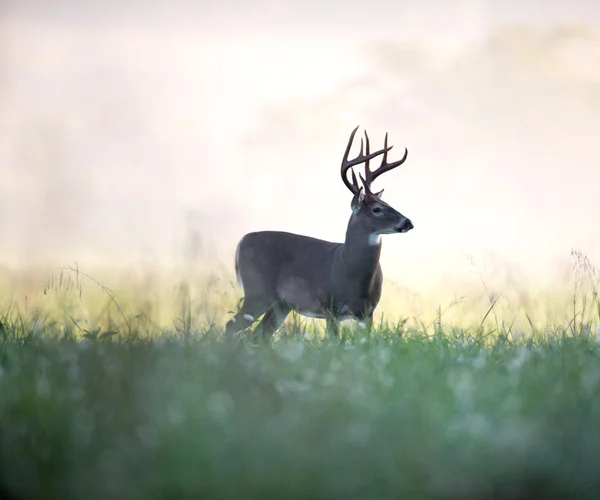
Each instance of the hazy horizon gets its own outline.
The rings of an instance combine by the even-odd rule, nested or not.
[[[72,262],[121,266],[140,261],[162,265],[180,261],[185,244],[194,233],[204,249],[232,268],[235,245],[244,232],[274,228],[342,242],[350,212],[350,194],[339,179],[339,164],[351,130],[358,125],[369,132],[374,147],[380,147],[386,130],[394,147],[392,159],[408,147],[408,162],[376,182],[386,201],[413,220],[416,228],[406,235],[384,236],[382,263],[385,277],[410,288],[459,284],[469,278],[469,256],[500,274],[510,272],[525,280],[545,281],[571,264],[570,249],[579,248],[600,266],[600,234],[598,224],[600,142],[595,138],[600,116],[600,6],[592,2],[544,2],[523,2],[459,1],[452,3],[433,1],[396,4],[273,2],[154,2],[141,9],[138,3],[4,2],[0,14],[0,260],[9,267]]]

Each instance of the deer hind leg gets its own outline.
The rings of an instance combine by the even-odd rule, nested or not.
[[[251,326],[263,313],[269,309],[269,304],[265,304],[263,301],[246,296],[248,297],[244,297],[242,305],[239,311],[227,322],[225,331],[226,335],[239,334]]]
[[[357,317],[357,327],[361,330],[368,331],[366,332],[371,332],[373,327],[373,321],[372,317],[368,316]]]
[[[290,307],[283,303],[278,301],[269,308],[253,332],[255,337],[260,336],[265,341],[269,340],[276,331],[281,325],[291,311]]]
[[[343,309],[340,312],[342,316],[338,317],[331,312],[329,312],[326,318],[326,328],[328,332],[332,333],[335,337],[339,337],[340,329],[340,321],[343,319],[348,319],[347,310]],[[372,331],[373,325],[373,309],[365,311],[357,316],[350,316],[357,321],[356,325],[359,329],[364,330]]]

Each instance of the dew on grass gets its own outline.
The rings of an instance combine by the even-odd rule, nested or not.
[[[392,356],[389,349],[384,347],[381,347],[376,351],[375,356],[379,365],[383,367],[387,366],[390,362],[392,358]]]
[[[486,364],[487,361],[485,352],[482,349],[474,359],[473,357],[472,365],[475,369],[480,371],[481,370],[485,368]]]
[[[491,430],[491,425],[487,417],[483,413],[470,411],[463,413],[458,413],[454,420],[449,423],[446,430],[446,434],[452,439],[461,439],[466,436],[480,438],[490,434]]]
[[[527,348],[523,347],[518,347],[515,354],[508,362],[508,367],[515,375],[519,374],[522,367],[527,361],[530,357],[531,353]]]
[[[94,343],[91,339],[87,338],[84,338],[78,342],[78,348],[83,351],[89,349]]]
[[[337,358],[333,358],[330,364],[329,368],[331,371],[332,372],[336,372],[340,370],[343,366],[341,361]]]
[[[216,421],[223,423],[228,422],[236,404],[233,399],[227,392],[222,391],[218,391],[210,394],[206,403],[206,409],[209,415]]]
[[[470,409],[473,405],[473,400],[475,385],[472,374],[466,370],[462,370],[457,372],[451,372],[448,376],[448,382],[458,403],[465,409]]]
[[[589,368],[582,373],[581,378],[581,383],[583,388],[590,396],[596,394],[600,387],[600,370],[597,366],[593,368]]]
[[[300,380],[279,380],[275,382],[275,387],[278,392],[283,395],[285,394],[306,392],[311,390],[312,386],[309,382]]]
[[[282,358],[289,362],[294,363],[300,360],[304,351],[305,347],[303,343],[299,342],[285,342],[279,344],[278,351]]]

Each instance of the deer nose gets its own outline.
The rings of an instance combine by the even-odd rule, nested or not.
[[[406,218],[403,218],[396,226],[398,232],[403,233],[404,233],[410,230],[414,227],[410,219]]]

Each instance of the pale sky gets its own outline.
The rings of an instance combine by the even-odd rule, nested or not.
[[[598,131],[600,120],[600,2],[505,1],[321,2],[280,1],[148,2],[54,2],[5,0],[0,8],[0,257],[9,264],[79,261],[121,263],[147,259],[167,263],[179,260],[190,220],[203,239],[232,268],[235,243],[245,232],[263,229],[286,230],[341,242],[350,214],[350,195],[339,178],[339,166],[350,131],[358,124],[367,129],[375,148],[388,130],[395,157],[408,147],[408,162],[376,182],[385,189],[384,199],[413,220],[416,228],[406,235],[385,236],[382,260],[385,275],[411,286],[463,277],[470,267],[466,255],[523,269],[529,277],[544,278],[567,261],[572,247],[581,248],[600,266],[600,176]]]

